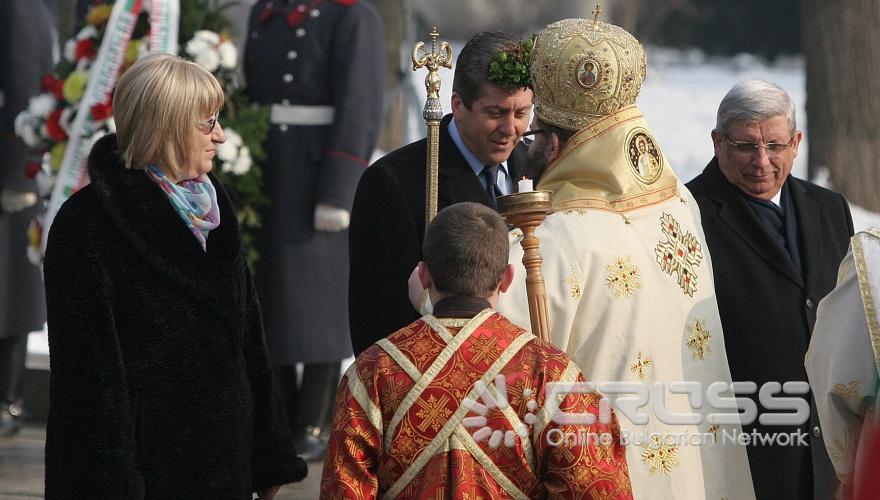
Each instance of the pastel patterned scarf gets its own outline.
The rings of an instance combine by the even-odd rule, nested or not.
[[[174,208],[202,247],[206,252],[206,242],[209,232],[219,226],[220,220],[216,191],[209,178],[204,173],[195,179],[186,180],[178,184],[173,183],[156,165],[149,165],[146,171],[148,176],[165,192]]]

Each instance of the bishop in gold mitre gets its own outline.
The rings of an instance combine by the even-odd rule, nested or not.
[[[620,410],[619,398],[636,396],[613,393],[607,385],[604,394],[616,404],[635,499],[754,499],[746,449],[735,441],[741,425],[711,422],[707,415],[719,411],[706,402],[706,392],[712,382],[731,383],[713,280],[711,261],[701,226],[698,206],[685,186],[679,181],[636,102],[646,74],[646,57],[642,45],[624,29],[593,19],[567,19],[548,26],[538,34],[531,58],[531,77],[535,94],[533,130],[538,131],[530,148],[531,175],[538,179],[537,189],[553,191],[553,212],[538,228],[551,327],[550,340],[577,363],[587,379],[595,382],[624,381],[643,388],[649,403],[638,409],[647,419]],[[529,325],[520,233],[512,231],[510,262],[518,271],[509,291],[499,299],[498,309],[516,324]],[[692,381],[704,400],[701,406],[673,382]],[[687,415],[685,424],[662,413]]]

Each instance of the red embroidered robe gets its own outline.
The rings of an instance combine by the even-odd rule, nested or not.
[[[439,319],[428,315],[365,350],[343,377],[337,396],[334,419],[323,472],[320,498],[590,498],[632,498],[624,452],[615,418],[598,419],[593,425],[561,425],[554,423],[552,405],[545,406],[545,390],[549,382],[584,382],[581,373],[562,351],[517,327],[498,313],[488,308],[470,319]],[[599,395],[570,393],[559,396],[561,412],[599,415]]]

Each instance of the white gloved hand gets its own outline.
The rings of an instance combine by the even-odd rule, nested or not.
[[[314,216],[314,228],[318,231],[337,232],[348,228],[350,221],[350,212],[346,210],[322,203],[316,205]]]
[[[0,192],[0,209],[4,213],[12,214],[26,209],[36,204],[38,199],[35,193],[18,191],[4,188]]]

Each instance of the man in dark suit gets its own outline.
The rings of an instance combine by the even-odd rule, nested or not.
[[[355,197],[350,230],[349,321],[354,354],[419,318],[408,298],[407,280],[421,258],[421,249],[425,228],[425,192],[427,141],[423,139],[389,153],[368,168],[359,182]],[[509,90],[488,80],[490,61],[496,52],[520,42],[502,33],[483,33],[476,35],[464,46],[457,59],[452,90],[452,114],[444,117],[440,125],[438,210],[455,203],[470,201],[494,207],[496,196],[514,192],[517,180],[526,163],[524,147],[519,147],[521,137],[528,127],[533,96],[532,90],[524,86]]]
[[[739,83],[730,90],[719,106],[716,127],[711,134],[716,155],[701,174],[687,184],[699,204],[706,240],[712,257],[716,289],[732,380],[755,382],[759,390],[767,382],[807,381],[804,359],[815,321],[817,304],[835,285],[838,266],[845,255],[853,227],[848,205],[841,195],[789,175],[803,135],[796,125],[794,104],[788,94],[775,84],[756,80]],[[753,444],[747,448],[757,498],[829,498],[835,487],[834,472],[826,452],[813,402],[809,420],[800,426],[743,425],[744,433],[797,433],[802,439],[789,446]],[[768,412],[758,403],[759,415]]]

